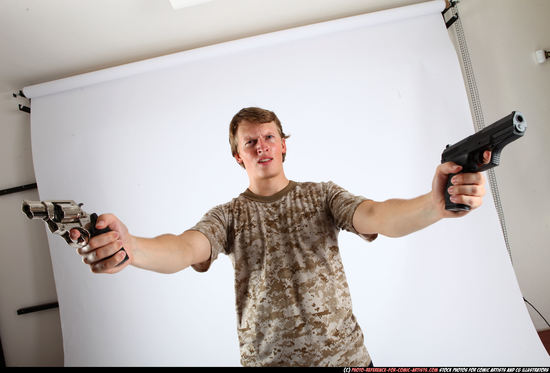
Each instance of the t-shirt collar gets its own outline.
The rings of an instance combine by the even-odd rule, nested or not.
[[[247,188],[241,195],[246,198],[256,201],[261,202],[274,202],[280,199],[289,193],[293,189],[294,189],[297,183],[291,180],[290,180],[287,186],[278,192],[270,196],[261,196],[254,193]]]

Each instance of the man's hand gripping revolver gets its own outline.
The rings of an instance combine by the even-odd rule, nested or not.
[[[87,264],[91,264],[92,271],[99,272],[105,267],[107,261],[117,261],[115,267],[119,267],[124,263],[129,260],[128,254],[122,246],[122,241],[116,239],[119,233],[111,231],[104,221],[97,222],[98,218],[97,214],[93,213],[89,215],[85,211],[81,209],[82,205],[70,200],[34,201],[24,200],[22,207],[23,211],[29,219],[43,219],[52,233],[62,236],[69,245],[76,248],[79,254],[83,256],[83,261]],[[90,247],[90,240],[95,237],[106,233],[112,235],[116,235],[115,244],[119,244],[118,250],[111,254],[104,257],[97,252],[95,247]],[[102,225],[105,227],[99,229]]]

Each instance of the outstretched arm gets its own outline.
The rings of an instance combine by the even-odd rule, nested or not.
[[[129,264],[145,269],[162,273],[173,273],[186,268],[191,265],[201,263],[209,259],[211,254],[211,248],[210,241],[201,233],[197,231],[186,231],[180,235],[166,234],[153,238],[142,238],[131,235],[126,227],[115,215],[109,214],[99,215],[96,226],[99,230],[108,226],[112,231],[91,238],[87,247],[78,249],[78,253],[82,256],[83,262],[89,265],[92,271],[96,273],[116,273],[122,270]],[[123,247],[130,258],[127,262],[121,263],[125,256],[124,252],[116,253]],[[76,230],[71,230],[71,238],[76,239],[80,233]]]
[[[391,237],[400,237],[422,229],[444,218],[465,216],[469,211],[454,212],[445,210],[445,203],[444,192],[448,175],[460,171],[462,167],[450,162],[438,166],[432,182],[432,188],[431,192],[413,199],[391,199],[383,202],[367,201],[360,204],[353,217],[354,228],[361,234],[368,234],[377,233]],[[482,173],[462,173],[453,177],[453,186],[449,188],[452,202],[466,204],[473,210],[479,207],[482,203],[482,199],[485,194],[485,178]],[[485,151],[484,156],[484,164],[490,160],[490,151]]]

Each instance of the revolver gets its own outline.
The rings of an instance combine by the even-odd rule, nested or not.
[[[69,245],[76,248],[81,248],[87,246],[91,237],[111,231],[109,227],[102,229],[97,229],[96,226],[98,216],[95,212],[90,215],[81,209],[82,203],[78,204],[74,201],[68,200],[32,201],[24,200],[22,204],[22,210],[29,219],[43,219],[52,233],[62,236]],[[74,242],[70,237],[70,229],[77,229],[80,233],[80,237]],[[129,259],[128,255],[122,247],[119,251],[124,251],[126,255],[123,261],[117,265],[120,265]],[[105,258],[106,260],[117,253]]]
[[[451,161],[463,167],[460,173],[482,172],[492,168],[498,166],[500,162],[500,154],[504,146],[522,137],[526,133],[527,125],[524,117],[519,111],[513,111],[512,113],[453,145],[447,145],[442,154],[441,163],[443,163]],[[447,189],[452,185],[451,179],[455,174],[449,174],[447,185],[445,191],[445,206],[446,210],[455,211],[470,211],[470,206],[463,204],[456,204],[450,201],[450,196]],[[483,154],[487,149],[492,151],[490,162],[487,164],[483,164]]]

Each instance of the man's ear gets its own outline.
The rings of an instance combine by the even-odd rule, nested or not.
[[[244,163],[242,159],[238,153],[236,153],[235,152],[234,157],[237,162],[241,167],[245,168]]]
[[[282,154],[286,154],[287,151],[286,146],[286,139],[283,138],[282,141]]]

